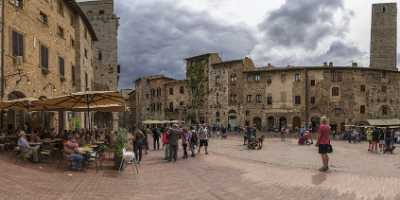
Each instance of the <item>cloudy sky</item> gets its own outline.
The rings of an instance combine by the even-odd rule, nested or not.
[[[135,79],[143,75],[160,74],[165,74],[171,77],[181,79],[185,76],[184,58],[195,55],[210,52],[217,52],[222,56],[223,60],[236,59],[248,56],[254,60],[257,66],[261,67],[270,63],[276,66],[299,65],[321,65],[324,61],[333,62],[337,65],[350,65],[353,61],[367,67],[369,62],[371,7],[372,3],[391,2],[397,1],[371,0],[116,0],[116,13],[121,18],[119,34],[119,61],[122,67],[120,88],[131,88]]]

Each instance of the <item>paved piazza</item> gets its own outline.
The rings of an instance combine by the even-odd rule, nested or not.
[[[139,175],[134,174],[132,168],[127,168],[121,175],[111,170],[103,170],[97,173],[91,169],[85,172],[72,172],[57,170],[54,166],[46,164],[17,164],[6,154],[0,154],[0,200],[51,199],[70,200],[83,199],[87,200],[104,199],[167,200],[176,199],[189,200],[194,199],[214,200],[255,199],[305,199],[309,200],[316,199],[400,199],[400,154],[390,155],[371,154],[366,151],[367,144],[350,144],[338,141],[334,143],[334,152],[331,156],[332,168],[329,173],[321,173],[317,171],[320,162],[316,147],[312,146],[297,146],[295,139],[282,142],[278,139],[267,139],[263,150],[257,151],[250,151],[241,146],[241,139],[232,137],[227,140],[210,140],[210,153],[207,157],[203,154],[194,159],[180,160],[175,163],[168,163],[161,160],[162,151],[150,151],[141,165]]]

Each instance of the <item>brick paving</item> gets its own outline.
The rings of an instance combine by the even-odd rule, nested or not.
[[[47,200],[63,200],[76,199],[95,200],[100,199],[169,200],[173,199],[192,200],[273,199],[305,199],[309,200],[318,199],[400,199],[400,154],[388,155],[371,154],[366,151],[366,144],[348,144],[344,142],[334,142],[335,153],[331,155],[332,163],[332,170],[328,173],[320,173],[316,170],[319,166],[319,159],[315,146],[298,146],[294,140],[283,142],[277,139],[267,139],[263,150],[257,151],[250,151],[240,144],[241,140],[237,138],[230,138],[226,140],[210,140],[210,154],[171,163],[162,161],[162,151],[149,151],[140,167],[140,174],[136,175],[130,166],[121,174],[109,169],[102,170],[97,173],[92,169],[82,172],[72,172],[59,169],[52,165],[44,164],[15,163],[7,154],[0,154],[0,200],[26,200],[30,199]]]

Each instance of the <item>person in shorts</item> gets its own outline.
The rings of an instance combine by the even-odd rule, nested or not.
[[[321,122],[320,126],[318,130],[318,138],[317,143],[319,151],[318,149],[318,151],[321,156],[322,164],[324,165],[318,171],[325,172],[329,170],[329,160],[328,153],[331,153],[332,151],[330,141],[331,128],[328,124],[328,119],[325,117],[321,117]]]
[[[208,132],[207,127],[203,126],[199,129],[199,134],[198,134],[200,142],[199,146],[198,153],[200,153],[202,147],[204,146],[206,156],[208,153],[208,149],[207,151],[208,145]]]
[[[382,152],[384,152],[385,142],[385,134],[384,134],[386,130],[385,128],[385,130],[381,129],[379,129],[379,148],[380,152],[384,153]]]
[[[372,151],[373,143],[373,132],[372,128],[368,128],[366,132],[366,137],[369,144],[368,151]]]

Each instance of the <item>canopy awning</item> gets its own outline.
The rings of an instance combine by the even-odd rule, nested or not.
[[[80,108],[88,107],[92,108],[96,108],[114,107],[117,105],[123,106],[125,102],[122,96],[119,92],[115,91],[87,91],[85,92],[72,93],[71,95],[64,96],[43,100],[40,104],[36,105],[33,109],[38,110],[64,110],[69,111],[80,110]]]
[[[369,119],[366,121],[370,124],[368,125],[375,126],[399,126],[400,124],[400,119]]]
[[[0,101],[0,110],[15,110],[38,111],[65,111],[84,112],[88,111],[113,112],[121,112],[125,111],[125,102],[122,96],[119,92],[115,91],[89,91],[85,92],[74,93],[69,95],[46,99],[26,98],[14,100],[6,101]]]
[[[173,124],[184,123],[184,121],[174,120],[144,120],[143,122],[142,120],[142,124]]]
[[[4,101],[0,102],[0,110],[30,110],[32,107],[34,102],[39,101],[38,99],[34,98],[21,98],[23,99],[18,99],[14,100]]]
[[[143,123],[141,124],[163,124],[163,121],[157,120],[146,120],[141,122]]]

